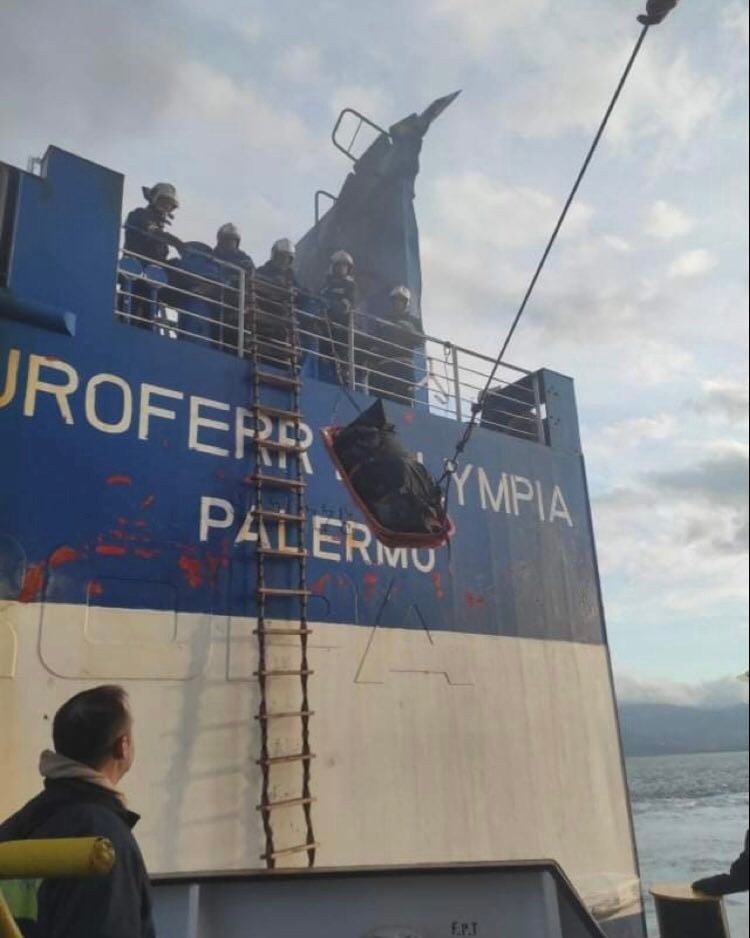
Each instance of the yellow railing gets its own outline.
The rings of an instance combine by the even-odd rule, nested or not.
[[[115,851],[110,841],[100,837],[78,838],[33,839],[0,843],[0,879],[41,879],[49,877],[70,877],[102,875],[111,871],[115,861]],[[0,938],[22,938],[21,934],[0,890]]]

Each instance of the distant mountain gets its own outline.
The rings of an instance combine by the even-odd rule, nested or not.
[[[748,750],[748,705],[743,703],[721,708],[713,708],[654,703],[621,702],[618,706],[625,756]]]

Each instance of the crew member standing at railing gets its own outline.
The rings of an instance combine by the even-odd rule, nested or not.
[[[322,331],[324,338],[320,345],[320,355],[324,357],[323,378],[328,371],[332,380],[341,380],[348,383],[350,362],[350,333],[355,327],[355,315],[358,302],[357,286],[353,276],[354,260],[350,253],[339,249],[330,257],[330,267],[320,293],[323,309],[324,322]]]
[[[216,337],[220,344],[219,347],[225,350],[233,350],[237,348],[237,331],[240,296],[240,273],[229,267],[220,267],[220,275],[223,286],[219,291],[219,298],[221,305],[219,312],[220,321],[216,327]],[[238,228],[233,223],[226,223],[218,229],[216,243],[212,252],[215,258],[221,262],[242,268],[247,276],[253,274],[255,267],[251,257],[240,248],[241,236]]]
[[[413,406],[415,378],[414,351],[424,343],[424,337],[410,313],[411,294],[408,288],[402,285],[394,288],[390,294],[391,305],[388,318],[375,323],[375,340],[370,346],[369,373],[369,389],[370,393],[392,401]]]
[[[178,247],[181,242],[166,231],[166,226],[170,225],[179,203],[175,187],[168,183],[158,183],[151,188],[143,187],[142,191],[148,203],[145,207],[136,208],[129,213],[124,224],[125,232],[124,250],[130,252],[163,264],[168,258],[170,245]]]
[[[143,277],[145,267],[150,261],[162,271],[167,267],[170,247],[181,250],[182,242],[166,230],[180,204],[175,187],[168,183],[158,183],[151,188],[143,187],[142,191],[148,204],[133,210],[129,213],[123,226],[125,230],[124,247],[126,255],[137,255],[129,258],[128,263],[136,265],[130,276],[121,276],[120,312],[127,312],[127,322],[141,328],[151,329],[153,321],[157,318],[157,286]],[[166,282],[166,277],[159,275],[159,281]]]
[[[293,268],[296,251],[293,242],[287,238],[281,238],[272,245],[270,259],[256,270],[257,313],[256,326],[258,336],[269,341],[263,343],[263,354],[271,361],[285,359],[290,338],[289,323],[289,313],[296,294],[301,288],[295,276]],[[248,323],[246,328],[250,330],[252,324]]]

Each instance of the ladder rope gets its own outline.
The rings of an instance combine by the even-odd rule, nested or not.
[[[258,646],[258,677],[260,696],[257,718],[260,730],[260,764],[262,775],[260,810],[265,838],[265,850],[262,856],[269,868],[275,868],[277,856],[306,851],[309,865],[314,865],[316,846],[312,820],[311,767],[309,686],[308,635],[305,534],[306,513],[305,486],[300,447],[302,441],[301,426],[300,348],[294,288],[287,290],[283,308],[290,340],[288,354],[275,365],[288,368],[291,381],[274,381],[275,373],[266,375],[261,368],[263,339],[259,332],[258,302],[254,282],[251,277],[249,295],[252,335],[250,341],[253,397],[252,401],[255,515],[258,519],[258,538],[256,550],[256,606]],[[301,763],[301,797],[280,799],[272,795],[271,776],[272,766],[290,761],[271,758],[269,749],[270,719],[267,698],[267,679],[276,675],[268,669],[266,604],[269,598],[287,597],[299,603],[299,626],[294,631],[300,642],[300,670],[289,671],[300,678],[300,707],[289,714],[300,718],[301,751],[295,760]],[[293,459],[294,469],[292,476],[274,476],[263,471],[264,441],[260,438],[262,406],[261,394],[264,382],[284,386],[291,397],[291,408],[270,407],[270,412],[287,415],[294,427],[294,446],[284,453],[284,459]],[[275,843],[272,810],[297,806],[302,808],[305,826],[305,843],[279,849]],[[262,539],[264,517],[293,528],[297,531],[296,543],[289,552],[263,551]],[[297,561],[296,587],[286,590],[266,584],[266,564],[270,558]],[[289,513],[277,510],[265,511],[263,500],[264,485],[272,485],[280,479],[287,479],[286,494],[294,497],[294,510]]]

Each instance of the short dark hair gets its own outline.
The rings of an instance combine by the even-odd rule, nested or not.
[[[56,752],[81,763],[96,768],[106,761],[117,738],[128,731],[130,718],[127,694],[122,687],[115,685],[104,685],[77,693],[60,707],[53,720],[53,741]]]

